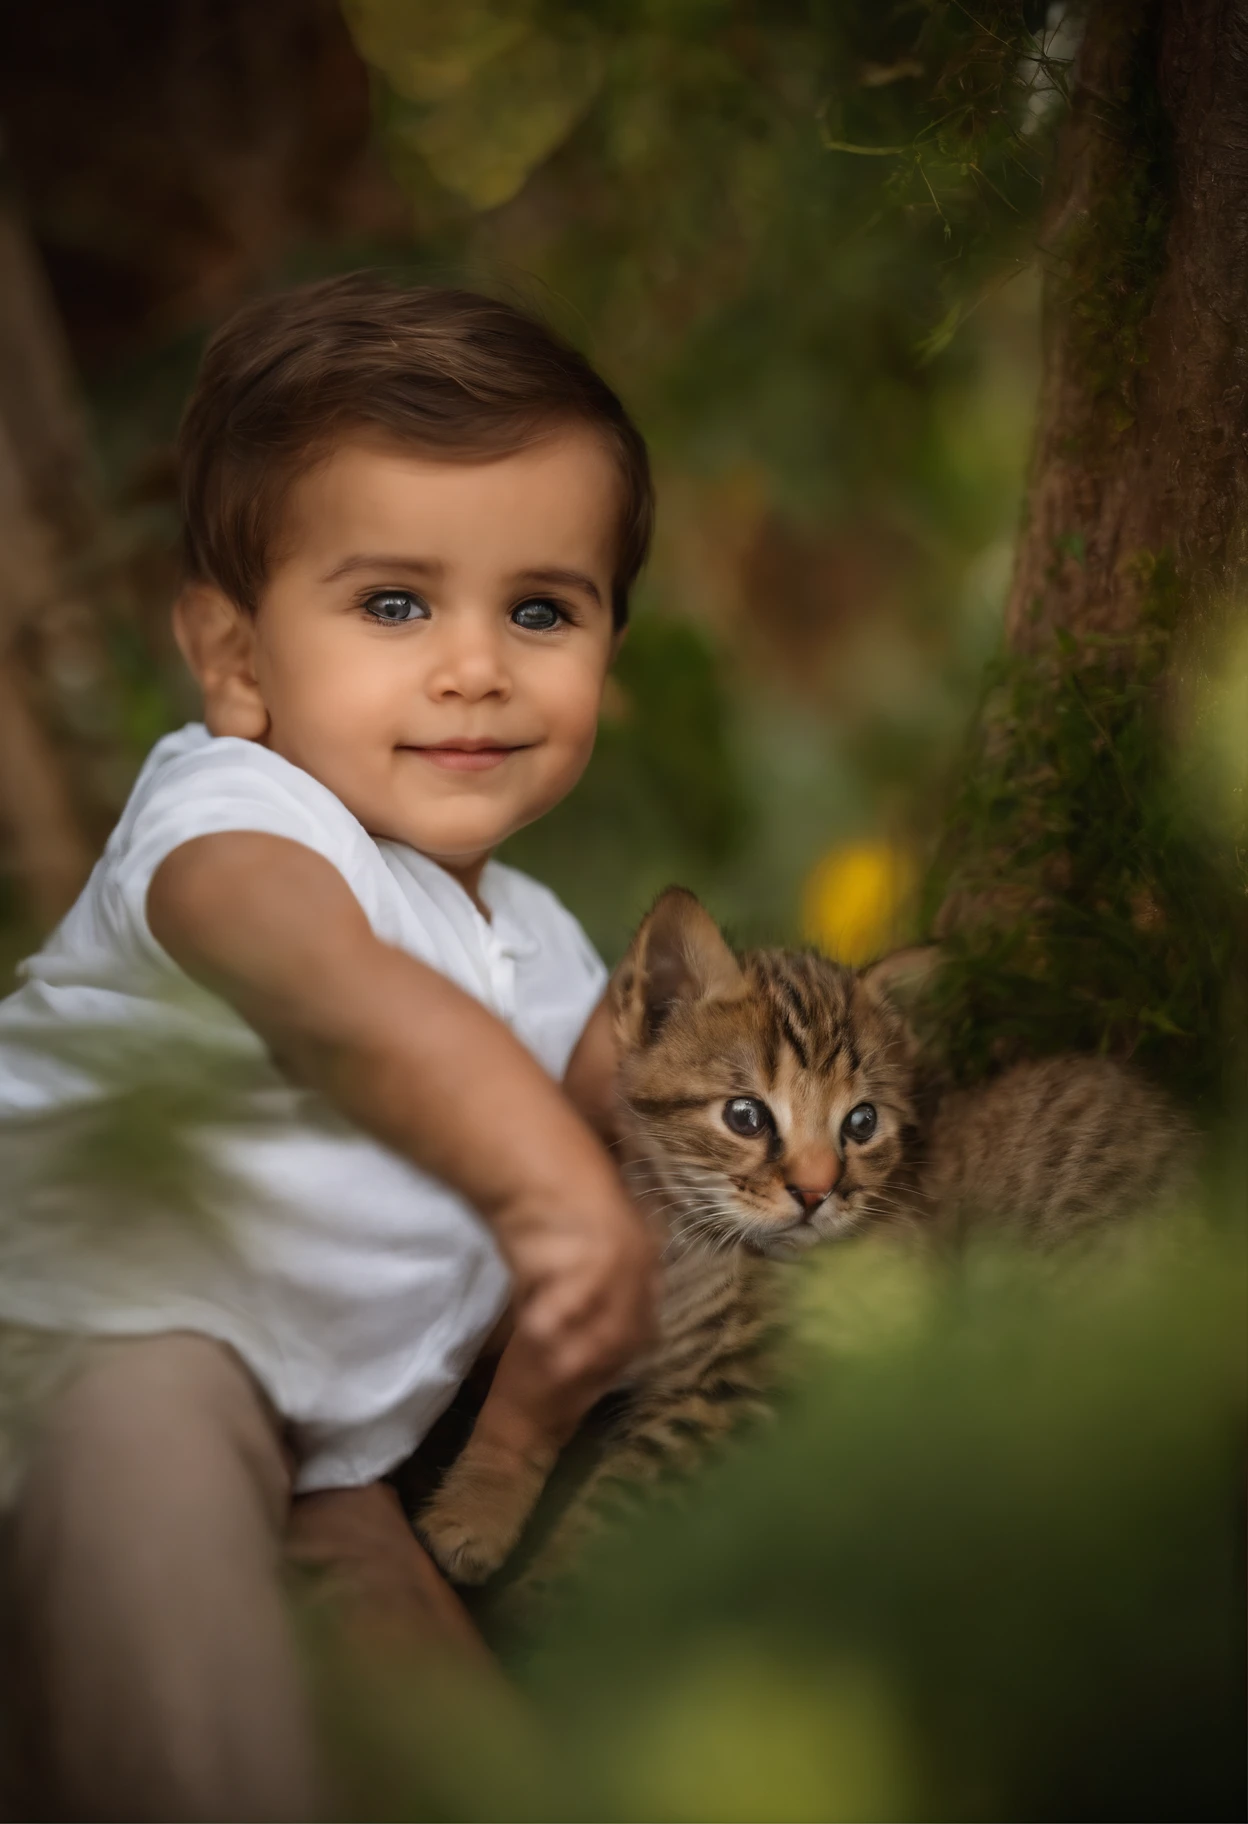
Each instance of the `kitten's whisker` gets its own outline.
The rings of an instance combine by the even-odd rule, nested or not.
[[[718,1231],[722,1226],[722,1217],[719,1211],[709,1210],[690,1214],[679,1226],[678,1232],[685,1235],[695,1235],[711,1231]]]

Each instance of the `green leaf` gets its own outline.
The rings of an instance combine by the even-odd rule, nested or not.
[[[413,8],[402,0],[348,0],[345,13],[361,54],[383,77],[398,100],[388,123],[396,141],[420,155],[438,181],[478,211],[496,208],[517,193],[533,170],[563,142],[595,98],[605,69],[604,47],[593,29],[571,19],[558,34],[541,31],[522,9],[475,0],[452,8]]]

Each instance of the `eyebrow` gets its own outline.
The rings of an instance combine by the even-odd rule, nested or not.
[[[602,600],[601,592],[592,577],[585,573],[573,569],[555,568],[544,568],[517,573],[514,580],[518,584],[537,587],[553,585],[580,589],[601,606]]]
[[[328,583],[362,570],[387,571],[393,572],[403,571],[424,576],[434,576],[442,574],[445,567],[440,561],[408,555],[378,554],[367,553],[350,556],[331,569],[321,580]]]

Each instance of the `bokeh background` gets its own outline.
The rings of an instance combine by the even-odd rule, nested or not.
[[[570,804],[512,844],[512,858],[556,886],[612,959],[649,899],[672,879],[696,888],[744,942],[821,936],[861,952],[905,927],[904,897],[930,844],[944,786],[999,631],[1036,388],[1038,286],[1031,237],[1071,33],[1041,5],[1031,21],[1054,61],[985,57],[933,107],[931,72],[947,64],[965,22],[934,8],[922,62],[911,22],[861,7],[685,3],[616,6],[272,0],[260,10],[231,0],[121,0],[107,8],[63,0],[10,16],[0,87],[8,185],[50,289],[81,394],[101,517],[85,582],[107,649],[92,661],[72,627],[42,670],[77,759],[75,789],[93,828],[107,823],[147,745],[195,709],[166,630],[175,534],[171,437],[205,335],[254,290],[371,263],[413,279],[473,281],[531,302],[590,352],[629,403],[653,445],[660,492],[659,533],[590,774]],[[979,138],[995,113],[1015,137],[1010,156],[989,167]]]

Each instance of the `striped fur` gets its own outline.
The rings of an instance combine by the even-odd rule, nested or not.
[[[620,1057],[621,1163],[634,1194],[663,1239],[664,1276],[658,1343],[627,1379],[626,1397],[598,1463],[522,1581],[530,1593],[573,1560],[581,1538],[611,1494],[652,1481],[668,1467],[690,1466],[746,1413],[763,1411],[773,1375],[769,1346],[783,1265],[820,1243],[880,1225],[948,1244],[966,1228],[1003,1215],[1042,1245],[1119,1217],[1175,1189],[1195,1152],[1189,1128],[1161,1094],[1109,1059],[1062,1058],[1021,1065],[982,1089],[939,1096],[925,1086],[915,1039],[893,996],[903,957],[860,972],[811,953],[762,950],[736,957],[694,896],[673,888],[657,902],[613,979],[611,991]],[[753,1136],[732,1132],[726,1115],[741,1097],[764,1105],[768,1123]],[[482,1534],[438,1494],[433,1510],[478,1542]],[[873,1132],[855,1139],[847,1117],[865,1104],[874,1112]],[[498,1555],[477,1552],[478,1575],[497,1567]],[[513,1516],[497,1535],[514,1539],[525,1516]]]
[[[622,1165],[635,1197],[661,1235],[664,1267],[658,1344],[629,1377],[628,1396],[593,1471],[523,1579],[529,1593],[573,1561],[582,1537],[612,1496],[693,1464],[747,1415],[764,1413],[774,1376],[772,1348],[783,1266],[820,1242],[880,1224],[913,1227],[920,1130],[914,1042],[904,1018],[867,976],[815,954],[763,949],[738,959],[694,896],[674,888],[659,899],[614,977],[611,991],[621,1063],[619,1089]],[[775,1126],[756,1138],[741,1138],[724,1125],[724,1107],[739,1097],[757,1098],[772,1112]],[[864,1145],[840,1137],[849,1111],[865,1101],[877,1110],[877,1130]],[[806,1210],[788,1186],[831,1185],[822,1202]]]
[[[950,1093],[941,1099],[928,1135],[921,1187],[926,1220],[949,1242],[987,1225],[1009,1227],[1035,1246],[1050,1247],[1175,1203],[1192,1187],[1199,1153],[1198,1135],[1168,1097],[1133,1071],[1108,1058],[1061,1056],[1019,1065],[975,1090]]]
[[[812,953],[758,950],[737,961],[698,902],[674,891],[664,896],[643,928],[613,987],[622,1062],[620,1083],[626,1168],[636,1194],[663,1215],[675,1254],[694,1247],[711,1258],[734,1245],[774,1259],[790,1259],[816,1243],[910,1211],[905,1193],[916,1177],[919,1137],[914,1042],[903,1016],[866,975]],[[758,1138],[740,1137],[725,1124],[724,1109],[733,1098],[757,1099],[774,1119]],[[866,1102],[876,1111],[876,1130],[863,1145],[844,1139],[842,1127],[851,1110]],[[809,1183],[829,1190],[816,1209],[805,1211],[788,1187]],[[676,947],[686,971],[674,993],[670,947]],[[665,986],[667,998],[655,1004],[655,979]]]

